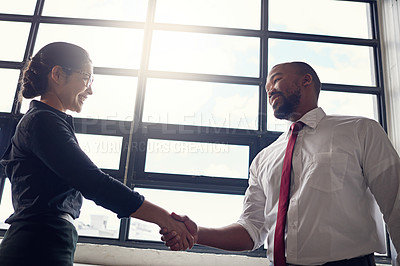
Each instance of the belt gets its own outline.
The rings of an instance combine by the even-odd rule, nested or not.
[[[74,222],[74,220],[70,214],[66,213],[61,213],[63,214],[59,214],[57,217],[61,218],[73,224]]]
[[[322,265],[324,266],[376,266],[374,256],[373,254],[369,254],[369,255],[362,256],[343,260],[328,262]],[[289,266],[299,266],[301,265],[290,264],[286,264]]]

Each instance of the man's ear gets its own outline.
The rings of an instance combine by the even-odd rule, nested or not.
[[[57,65],[53,67],[50,73],[50,77],[52,80],[54,82],[58,84],[65,78],[65,73],[61,66]]]
[[[311,74],[307,74],[303,76],[302,85],[305,87],[311,85],[311,84],[313,81],[312,75]]]

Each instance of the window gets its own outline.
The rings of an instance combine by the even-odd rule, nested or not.
[[[19,71],[14,69],[0,68],[0,80],[2,80],[2,86],[4,86],[1,93],[2,94],[0,100],[0,112],[11,112],[14,100],[16,88],[17,88],[17,83],[19,75]]]
[[[221,227],[231,223],[239,218],[242,208],[243,195],[234,195],[210,193],[204,193],[183,191],[161,190],[141,188],[138,188],[137,191],[146,196],[147,199],[171,212],[175,212],[179,214],[183,214],[187,215],[196,221],[201,226]],[[156,225],[136,219],[131,219],[129,235],[129,239],[160,241],[159,227]],[[223,208],[224,212],[220,212]],[[213,219],[209,219],[209,217],[213,217]]]
[[[7,229],[9,228],[9,224],[5,223],[5,221],[13,212],[12,202],[11,193],[11,187],[10,180],[6,179],[2,196],[1,205],[2,207],[0,213],[0,229]]]
[[[0,6],[0,33],[6,37],[0,44],[0,82],[1,86],[0,109],[0,153],[4,151],[10,140],[15,122],[28,108],[29,100],[17,105],[19,71],[25,61],[47,43],[55,41],[73,42],[88,50],[94,63],[95,81],[93,85],[94,94],[88,98],[80,114],[75,114],[76,131],[81,147],[97,165],[113,176],[169,210],[188,214],[204,226],[218,226],[235,221],[240,214],[243,196],[247,183],[249,165],[259,151],[274,141],[288,126],[285,121],[275,119],[267,102],[264,86],[268,70],[278,62],[305,60],[315,68],[323,82],[319,105],[329,114],[363,115],[375,119],[386,126],[376,0],[337,1],[333,0],[194,0],[187,1],[167,0],[64,1],[47,0],[9,1]],[[94,235],[102,243],[118,243],[122,245],[160,247],[156,229],[148,224],[132,219],[119,221],[114,214],[85,200],[81,218],[77,221],[81,238],[91,242]],[[9,206],[9,184],[5,184],[1,206]],[[209,210],[222,217],[214,222],[203,219]],[[0,218],[4,220],[11,211],[10,207],[1,207]],[[312,16],[300,16],[305,6]],[[250,253],[256,256],[265,256],[265,250]],[[222,208],[227,211],[221,216],[217,211]]]
[[[320,0],[304,0],[300,1],[292,0],[269,0],[269,29],[273,31],[277,31],[299,33],[324,35],[345,37],[369,39],[374,38],[371,31],[370,16],[370,4],[365,1],[342,1]],[[312,6],[313,16],[304,16],[305,13],[310,11]],[[292,8],[287,8],[289,6]]]
[[[215,143],[187,142],[181,141],[163,140],[149,139],[146,151],[146,155],[145,172],[167,173],[189,175],[207,176],[233,178],[247,178],[248,166],[249,150],[247,146],[230,145]]]
[[[188,125],[210,127],[233,128],[249,129],[256,130],[258,127],[258,108],[259,90],[258,86],[250,85],[233,84],[167,79],[147,79],[146,94],[144,104],[144,110],[142,121],[156,123]],[[165,90],[166,87],[171,89]]]
[[[361,47],[353,45],[328,43],[274,39],[269,39],[269,51],[274,55],[269,58],[269,65],[272,66],[280,62],[295,61],[302,61],[309,62],[318,74],[320,79],[328,83],[370,86],[375,86],[374,76],[372,75],[374,66],[371,61],[374,59],[371,56],[372,52],[372,47],[365,46]]]

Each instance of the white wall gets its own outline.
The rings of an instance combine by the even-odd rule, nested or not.
[[[265,258],[258,258],[234,255],[221,255],[187,252],[181,251],[177,252],[164,250],[140,249],[115,246],[78,243],[75,255],[75,266],[92,265],[107,265],[120,266],[124,265],[135,266],[155,266],[157,265],[168,266],[188,265],[195,266],[265,266],[269,265],[269,261]]]
[[[382,46],[383,63],[384,75],[387,116],[388,120],[388,135],[399,154],[400,152],[400,1],[396,0],[378,0],[378,4],[380,17],[380,22]],[[393,247],[391,252],[395,253]],[[395,266],[395,262],[392,264]]]

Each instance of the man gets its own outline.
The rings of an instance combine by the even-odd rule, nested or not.
[[[327,116],[317,104],[321,83],[316,73],[308,64],[301,62],[291,62],[274,66],[268,76],[266,86],[269,101],[277,118],[288,120],[292,122],[301,121],[304,126],[299,132],[295,143],[291,164],[289,204],[284,223],[283,255],[289,265],[356,265],[374,265],[373,252],[385,252],[384,238],[379,234],[380,220],[374,211],[377,203],[387,225],[395,248],[400,251],[400,159],[383,130],[377,122],[366,118],[343,116]],[[230,250],[252,250],[261,246],[266,238],[267,256],[273,263],[276,259],[274,252],[275,231],[277,224],[278,206],[284,157],[291,129],[289,129],[272,144],[261,151],[252,162],[250,169],[249,185],[246,191],[242,215],[237,222],[222,228],[209,228],[199,227],[187,217],[173,214],[174,219],[183,221],[192,233],[197,234],[194,239],[199,244]],[[163,239],[171,249],[176,249],[174,233],[163,231]],[[283,264],[275,263],[275,265],[286,265],[283,257]]]

